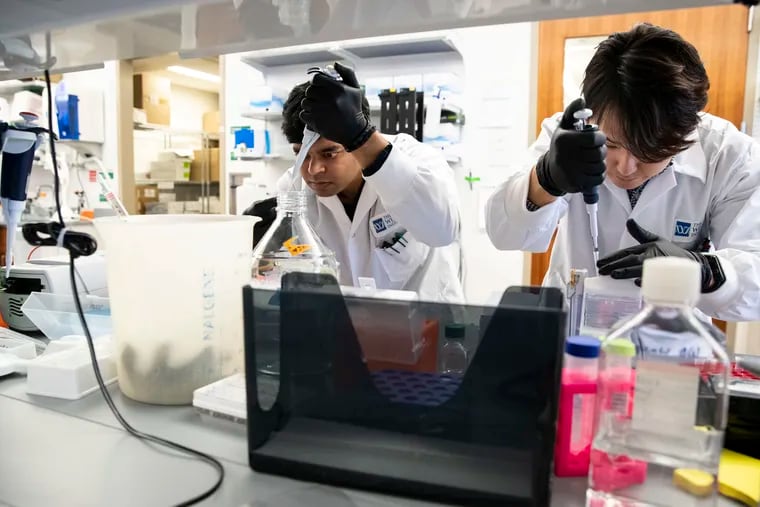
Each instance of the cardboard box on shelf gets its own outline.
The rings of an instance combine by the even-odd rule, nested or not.
[[[167,214],[168,210],[167,203],[159,202],[154,203],[148,203],[146,206],[146,214]]]
[[[176,201],[167,203],[168,207],[168,214],[183,214],[185,210],[185,201]]]
[[[157,184],[139,184],[135,186],[136,191],[137,209],[138,214],[146,214],[146,204],[159,202],[159,192]]]
[[[216,214],[222,214],[223,210],[219,197],[215,196],[208,197],[200,197],[199,201],[201,205],[201,209],[205,208],[207,213]]]
[[[217,134],[221,131],[220,111],[215,111],[207,112],[203,114],[203,132]]]
[[[191,172],[191,161],[188,159],[177,158],[172,160],[157,160],[151,161],[150,178],[154,180],[185,181],[189,181]]]
[[[170,125],[171,89],[171,81],[167,78],[156,76],[150,73],[134,75],[133,80],[134,90],[133,95],[135,108],[143,109],[148,123],[162,125]]]
[[[219,181],[220,177],[220,153],[219,148],[210,148],[203,150],[194,150],[194,154],[190,174],[190,180],[195,182],[204,181],[204,174],[203,169],[204,159],[208,164],[207,181]]]
[[[177,194],[173,191],[161,191],[158,195],[158,202],[167,203],[173,202],[177,201]]]
[[[188,201],[184,202],[184,206],[185,204],[184,211],[187,214],[201,214],[202,210],[201,202],[197,201]]]

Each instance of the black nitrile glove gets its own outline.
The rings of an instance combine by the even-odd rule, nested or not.
[[[255,202],[243,212],[243,215],[254,216],[261,218],[254,226],[254,232],[253,247],[255,247],[275,220],[277,214],[276,210],[277,202],[276,197],[272,197],[267,199]]]
[[[590,190],[600,185],[604,180],[606,149],[606,136],[599,130],[576,131],[574,125],[575,119],[572,114],[585,108],[585,100],[580,98],[573,101],[566,109],[559,125],[552,137],[549,150],[536,163],[536,174],[540,186],[550,194],[556,196],[561,196],[567,193],[577,193]]]
[[[714,256],[709,256],[687,250],[644,229],[632,219],[626,221],[627,230],[632,237],[641,244],[620,250],[598,261],[597,266],[599,275],[609,275],[615,279],[625,279],[636,278],[636,284],[640,285],[644,260],[651,258],[665,256],[681,257],[696,261],[701,265],[702,285],[702,292],[707,293],[718,289],[725,281],[719,259]]]
[[[307,125],[309,129],[330,140],[340,144],[349,152],[357,149],[363,145],[375,131],[362,111],[363,93],[353,70],[336,62],[333,67],[343,80],[337,80],[324,73],[318,73],[313,76],[311,84],[307,87],[304,98],[301,103],[302,111],[299,118]]]

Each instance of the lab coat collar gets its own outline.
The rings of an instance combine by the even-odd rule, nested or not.
[[[317,200],[328,208],[336,218],[342,230],[348,230],[352,233],[363,223],[367,223],[364,219],[369,213],[377,199],[377,194],[371,184],[365,182],[354,214],[353,221],[349,219],[341,202],[337,195],[329,197],[321,197],[317,196]]]
[[[686,139],[693,142],[690,147],[678,154],[674,157],[672,166],[674,171],[688,176],[695,177],[705,184],[708,167],[707,166],[707,159],[702,147],[697,128]]]

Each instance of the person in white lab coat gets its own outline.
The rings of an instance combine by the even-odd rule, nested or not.
[[[727,121],[701,111],[707,103],[708,78],[696,49],[674,32],[644,23],[626,32],[614,34],[600,44],[586,69],[581,93],[600,131],[575,131],[573,113],[584,106],[583,99],[575,100],[565,111],[543,121],[541,132],[518,173],[509,178],[488,200],[486,216],[487,231],[496,248],[546,252],[558,223],[559,227],[546,280],[567,280],[570,268],[580,268],[618,279],[639,279],[644,259],[659,256],[683,256],[697,261],[702,269],[702,295],[698,308],[710,316],[727,320],[760,320],[760,146]],[[599,247],[601,258],[595,267],[589,223],[582,193],[598,185]]]
[[[460,276],[460,215],[453,171],[439,152],[405,134],[386,136],[378,133],[369,121],[369,106],[351,69],[336,62],[335,69],[343,80],[339,81],[324,74],[317,74],[311,82],[296,86],[287,98],[283,115],[283,131],[297,154],[300,149],[305,124],[321,137],[310,149],[295,185],[313,194],[308,210],[309,219],[326,246],[335,252],[339,265],[339,283],[359,287],[359,278],[374,278],[377,288],[415,291],[423,301],[463,302],[463,291]],[[292,168],[278,181],[278,191],[291,189]],[[259,215],[273,217],[272,212],[259,203]]]

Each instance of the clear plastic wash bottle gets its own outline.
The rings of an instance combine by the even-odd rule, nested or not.
[[[597,388],[598,360],[600,344],[597,338],[578,336],[567,337],[561,379],[559,410],[554,465],[556,475],[561,477],[584,476],[588,474],[590,446],[593,435],[594,411]]]
[[[612,331],[603,343],[604,357],[600,374],[600,401],[597,406],[597,427],[592,449],[587,505],[608,507],[633,505],[693,507],[716,506],[718,497],[717,476],[727,418],[729,394],[727,384],[730,368],[729,357],[724,349],[696,316],[694,309],[700,298],[701,277],[698,263],[685,259],[666,257],[646,260],[643,267],[642,294],[645,304],[642,311]],[[629,377],[627,362],[632,360],[633,370]],[[635,347],[636,356],[632,357],[631,347]],[[632,392],[632,400],[624,396]],[[631,342],[626,348],[621,342]]]

